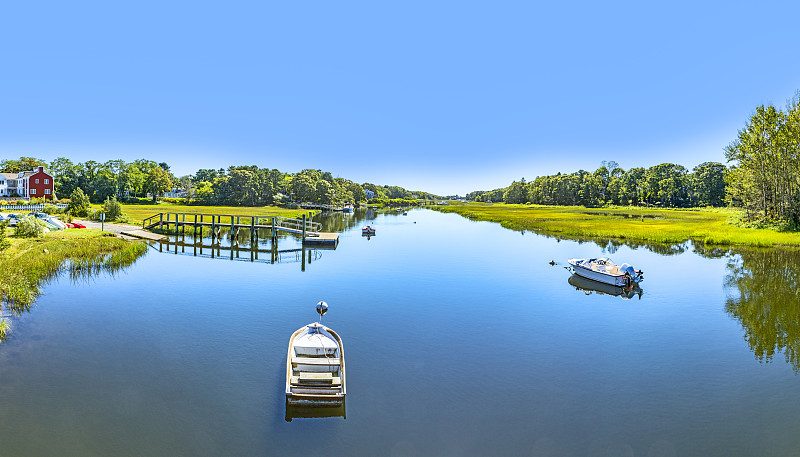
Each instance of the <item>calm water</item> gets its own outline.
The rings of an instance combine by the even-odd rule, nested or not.
[[[800,453],[800,297],[800,258],[796,252],[776,250],[708,251],[690,246],[633,246],[559,240],[424,210],[413,210],[407,215],[330,216],[325,226],[344,230],[338,250],[300,250],[296,238],[280,238],[277,256],[264,252],[251,262],[249,251],[221,251],[195,256],[192,247],[157,246],[125,272],[75,284],[64,278],[49,285],[32,310],[13,320],[13,335],[0,346],[0,456],[257,456],[274,455],[465,456],[510,455],[533,456],[786,456]],[[293,330],[316,319],[314,303],[325,299],[331,307],[323,322],[339,332],[345,343],[348,370],[346,418],[287,418],[284,393],[286,345]],[[626,297],[573,280],[561,265],[569,257],[604,255],[646,271],[640,292]],[[367,216],[378,234],[368,240],[359,233]]]

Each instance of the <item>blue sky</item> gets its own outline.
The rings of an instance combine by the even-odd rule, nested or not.
[[[158,1],[117,2],[5,2],[0,11],[0,159],[31,155],[48,161],[63,155],[75,161],[146,158],[169,163],[178,176],[207,168],[254,164],[289,172],[315,167],[349,179],[449,194],[506,186],[516,178],[597,168],[602,160],[616,160],[624,168],[670,162],[692,167],[704,161],[724,161],[723,150],[759,104],[783,106],[800,88],[800,40],[795,23],[800,14],[799,2],[549,2],[248,2]]]

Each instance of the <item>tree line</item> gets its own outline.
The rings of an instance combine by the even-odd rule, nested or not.
[[[771,221],[785,221],[800,228],[800,94],[788,102],[785,111],[772,106],[758,106],[745,127],[738,132],[738,136],[725,150],[726,158],[733,163],[727,175],[728,193],[728,201],[732,204],[744,208],[750,217]]]
[[[541,176],[527,183],[524,178],[506,187],[489,191],[475,191],[467,194],[467,200],[515,203],[596,207],[606,205],[642,205],[668,207],[724,206],[726,197],[725,165],[714,162],[707,162],[699,165],[690,172],[683,166],[670,163],[661,164],[648,168],[631,168],[625,171],[614,161],[604,162],[593,172],[582,170],[572,173]]]
[[[18,173],[42,165],[53,176],[56,196],[67,198],[78,188],[93,202],[103,202],[112,197],[117,197],[120,201],[137,202],[142,198],[150,198],[154,200],[167,192],[180,189],[186,203],[195,203],[208,205],[259,206],[297,202],[312,202],[329,204],[354,203],[370,200],[377,202],[400,199],[437,199],[435,195],[421,191],[410,191],[398,186],[380,185],[369,183],[360,184],[344,178],[335,177],[329,172],[311,169],[306,169],[296,173],[285,173],[276,169],[260,168],[254,165],[246,166],[231,166],[226,169],[200,169],[194,174],[178,177],[171,172],[168,163],[141,159],[130,162],[111,160],[101,163],[92,160],[81,163],[74,163],[69,159],[61,157],[49,163],[36,158],[23,157],[0,161],[0,172]]]

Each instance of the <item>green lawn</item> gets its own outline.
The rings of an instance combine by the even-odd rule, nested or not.
[[[581,237],[597,237],[673,243],[694,239],[710,245],[787,246],[800,246],[800,233],[738,227],[730,222],[738,217],[737,210],[716,208],[698,209],[662,209],[629,207],[595,208],[490,203],[452,203],[445,206],[435,206],[437,211],[455,213],[474,220],[497,222],[506,228]]]
[[[140,224],[145,219],[158,213],[164,212],[175,213],[186,213],[247,216],[269,217],[276,216],[293,218],[300,217],[303,213],[307,214],[311,211],[297,209],[295,210],[271,206],[257,207],[236,207],[214,206],[183,205],[168,203],[161,203],[150,205],[130,205],[122,204],[122,212],[132,218],[136,223]],[[91,207],[98,210],[103,206],[95,204]]]

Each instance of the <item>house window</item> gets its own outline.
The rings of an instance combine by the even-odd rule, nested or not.
[[[49,184],[49,179],[44,179],[44,184]]]
[[[35,179],[35,183],[38,184],[39,184],[39,179],[37,179],[39,178]]]
[[[45,194],[50,194],[50,189],[45,189]]]
[[[31,195],[36,194],[36,189],[31,189],[30,192]]]

